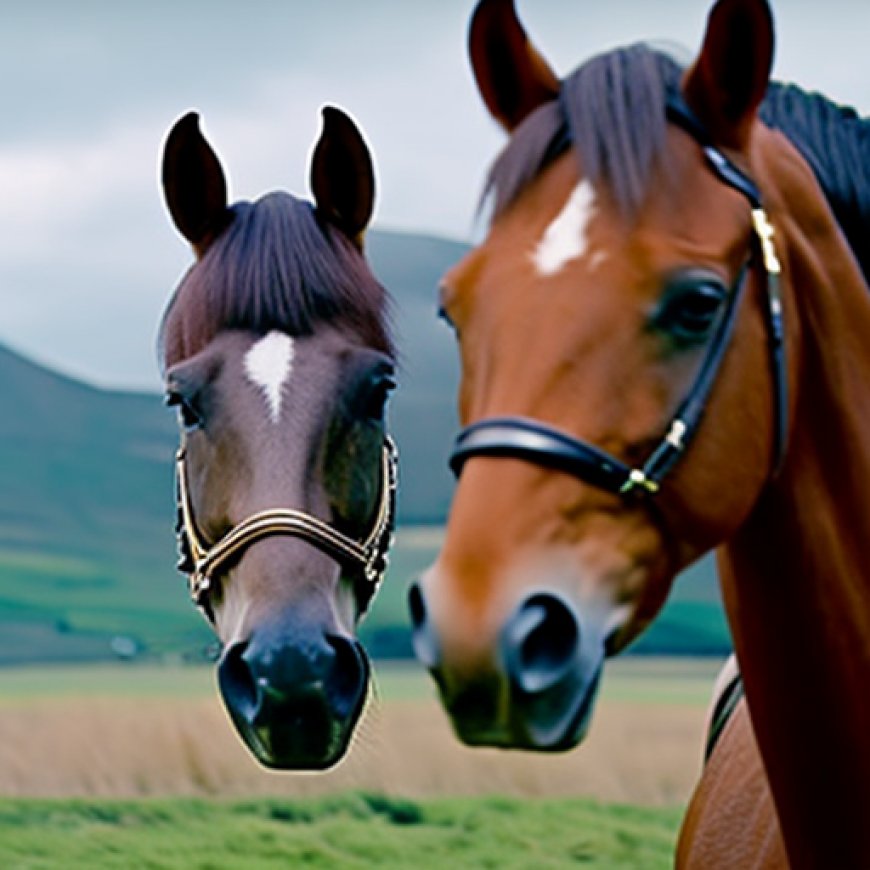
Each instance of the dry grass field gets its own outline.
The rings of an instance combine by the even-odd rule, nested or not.
[[[130,797],[175,795],[237,797],[260,795],[303,797],[355,790],[412,798],[485,795],[532,797],[577,797],[653,806],[674,806],[684,802],[698,774],[705,710],[718,661],[625,659],[610,663],[589,740],[580,749],[554,756],[465,748],[456,741],[426,677],[415,666],[376,666],[378,686],[347,761],[325,774],[283,774],[261,770],[238,741],[220,704],[210,668],[102,667],[67,669],[17,669],[0,671],[0,797]]]

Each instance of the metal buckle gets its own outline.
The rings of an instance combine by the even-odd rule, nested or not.
[[[640,469],[635,468],[630,471],[628,478],[619,491],[619,495],[628,495],[638,489],[640,489],[649,494],[653,494],[657,493],[660,487],[658,482],[647,477],[645,473]]]
[[[781,265],[778,259],[773,241],[775,235],[775,231],[764,209],[760,207],[754,207],[751,212],[753,227],[760,244],[763,262],[765,268],[770,275],[781,275]]]

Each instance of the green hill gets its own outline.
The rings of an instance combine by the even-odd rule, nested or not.
[[[110,656],[113,638],[131,639],[149,654],[198,654],[212,642],[210,632],[188,602],[183,578],[174,571],[172,458],[177,440],[174,416],[164,408],[159,396],[98,389],[43,368],[0,346],[0,582],[0,663],[41,660],[87,660]],[[444,518],[452,486],[445,459],[455,430],[456,356],[452,335],[435,317],[436,286],[443,271],[463,254],[462,245],[438,239],[382,232],[371,234],[370,250],[375,269],[396,300],[394,321],[403,355],[399,390],[391,406],[391,424],[403,454],[399,521],[410,529],[401,533],[390,576],[365,626],[364,636],[375,654],[405,654],[409,649],[404,604],[406,581],[430,561],[437,548],[438,533],[418,533],[409,527],[437,526]],[[643,643],[655,650],[721,649],[727,643],[709,564],[699,581],[675,599],[662,621]]]
[[[174,547],[171,534],[172,455],[176,438],[174,422],[157,397],[98,390],[38,367],[5,349],[0,349],[0,406],[6,410],[0,421],[0,660],[105,657],[110,636],[124,634],[144,638],[160,646],[184,643],[198,627],[176,603],[182,586],[172,570]]]
[[[435,238],[382,232],[372,234],[369,243],[369,254],[376,274],[395,298],[394,323],[401,355],[399,379],[400,387],[391,403],[391,426],[402,449],[401,516],[406,523],[440,523],[446,515],[453,483],[447,464],[448,453],[457,429],[456,398],[459,376],[457,351],[452,333],[437,317],[437,289],[443,273],[467,251],[466,245]]]

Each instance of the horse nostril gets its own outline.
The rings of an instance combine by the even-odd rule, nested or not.
[[[368,684],[369,668],[368,661],[361,646],[353,639],[328,633],[325,637],[327,643],[332,649],[334,656],[328,682],[329,692],[333,702],[335,715],[342,718],[349,716],[358,705]]]
[[[408,604],[413,628],[417,629],[423,626],[426,621],[426,608],[421,589],[418,582],[414,582],[410,587],[408,594]]]
[[[578,620],[571,607],[561,597],[548,593],[536,593],[523,602],[506,624],[502,639],[508,673],[520,688],[529,693],[540,693],[552,687],[574,669],[580,642],[580,632]]]
[[[427,608],[421,587],[419,582],[415,582],[409,587],[408,598],[408,604],[412,626],[412,641],[415,654],[420,662],[430,670],[436,669],[440,661],[439,646],[431,622],[428,618]]]
[[[218,666],[218,679],[220,690],[228,706],[249,721],[253,718],[259,705],[259,691],[256,680],[245,656],[248,646],[248,642],[240,642],[226,649]]]

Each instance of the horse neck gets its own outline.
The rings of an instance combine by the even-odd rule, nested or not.
[[[792,418],[786,461],[778,478],[767,486],[750,517],[720,555],[724,593],[753,721],[793,867],[870,866],[870,833],[866,824],[870,797],[870,522],[866,493],[870,469],[870,294],[835,225],[820,237],[815,223],[812,236],[791,225],[786,254],[793,291],[787,295]]]

